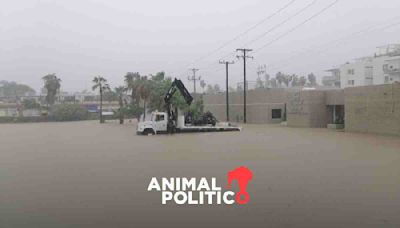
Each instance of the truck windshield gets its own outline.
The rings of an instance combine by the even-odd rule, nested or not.
[[[156,117],[156,121],[155,119],[156,122],[160,121],[164,121],[164,115],[160,114],[157,114]]]
[[[165,119],[165,118],[164,114],[153,114],[151,118],[151,120],[156,122],[160,121],[164,121]]]

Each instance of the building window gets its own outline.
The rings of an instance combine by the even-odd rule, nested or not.
[[[354,69],[348,69],[347,73],[350,75],[354,75],[355,73]]]
[[[272,109],[272,119],[281,119],[282,117],[282,110],[280,109]]]
[[[355,81],[353,80],[348,80],[348,85],[354,85],[355,83]]]

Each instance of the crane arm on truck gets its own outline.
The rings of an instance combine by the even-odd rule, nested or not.
[[[179,90],[188,105],[191,105],[193,98],[182,82],[182,81],[175,78],[170,87],[164,98],[165,104],[167,105],[171,103],[172,96],[174,95],[177,89]]]
[[[179,91],[185,100],[185,102],[189,105],[191,105],[193,98],[182,82],[181,80],[175,78],[167,92],[164,98],[164,100],[168,116],[168,118],[167,131],[171,133],[175,131],[176,123],[177,119],[177,111],[173,112],[172,110],[171,103],[172,98],[176,91],[179,90]]]

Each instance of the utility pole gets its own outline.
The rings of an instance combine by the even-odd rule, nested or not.
[[[229,118],[229,82],[228,84],[229,76],[229,64],[234,64],[234,61],[230,61],[220,60],[219,63],[221,64],[225,64],[226,68],[226,119],[227,121],[231,120]]]
[[[188,69],[190,70],[194,73],[193,74],[190,78],[190,76],[188,76],[188,80],[191,81],[193,81],[194,85],[194,94],[196,94],[196,81],[201,80],[201,79],[200,75],[199,77],[196,77],[196,72],[200,70],[199,69],[193,68],[192,69]]]
[[[246,70],[246,59],[249,58],[254,58],[251,56],[246,55],[253,50],[252,49],[248,49],[242,48],[240,49],[236,49],[236,51],[239,51],[243,53],[242,55],[238,55],[237,57],[238,59],[243,58],[244,66],[244,86],[244,92],[243,96],[244,102],[243,106],[244,108],[243,113],[244,123],[248,122],[247,121],[246,114],[246,109],[247,103],[246,99],[247,89]]]

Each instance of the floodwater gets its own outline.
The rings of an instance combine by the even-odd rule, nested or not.
[[[150,136],[136,136],[134,123],[122,125],[112,122],[101,125],[96,122],[75,122],[71,123],[0,124],[0,228],[30,227],[49,228],[62,227],[224,227],[400,227],[400,137],[394,137],[338,132],[325,129],[304,129],[288,128],[275,125],[245,125],[243,132],[208,133]],[[146,191],[151,177],[216,177],[220,186],[227,186],[227,172],[240,166],[245,166],[251,169],[254,175],[247,189],[251,198],[247,205],[161,205],[161,193]]]

